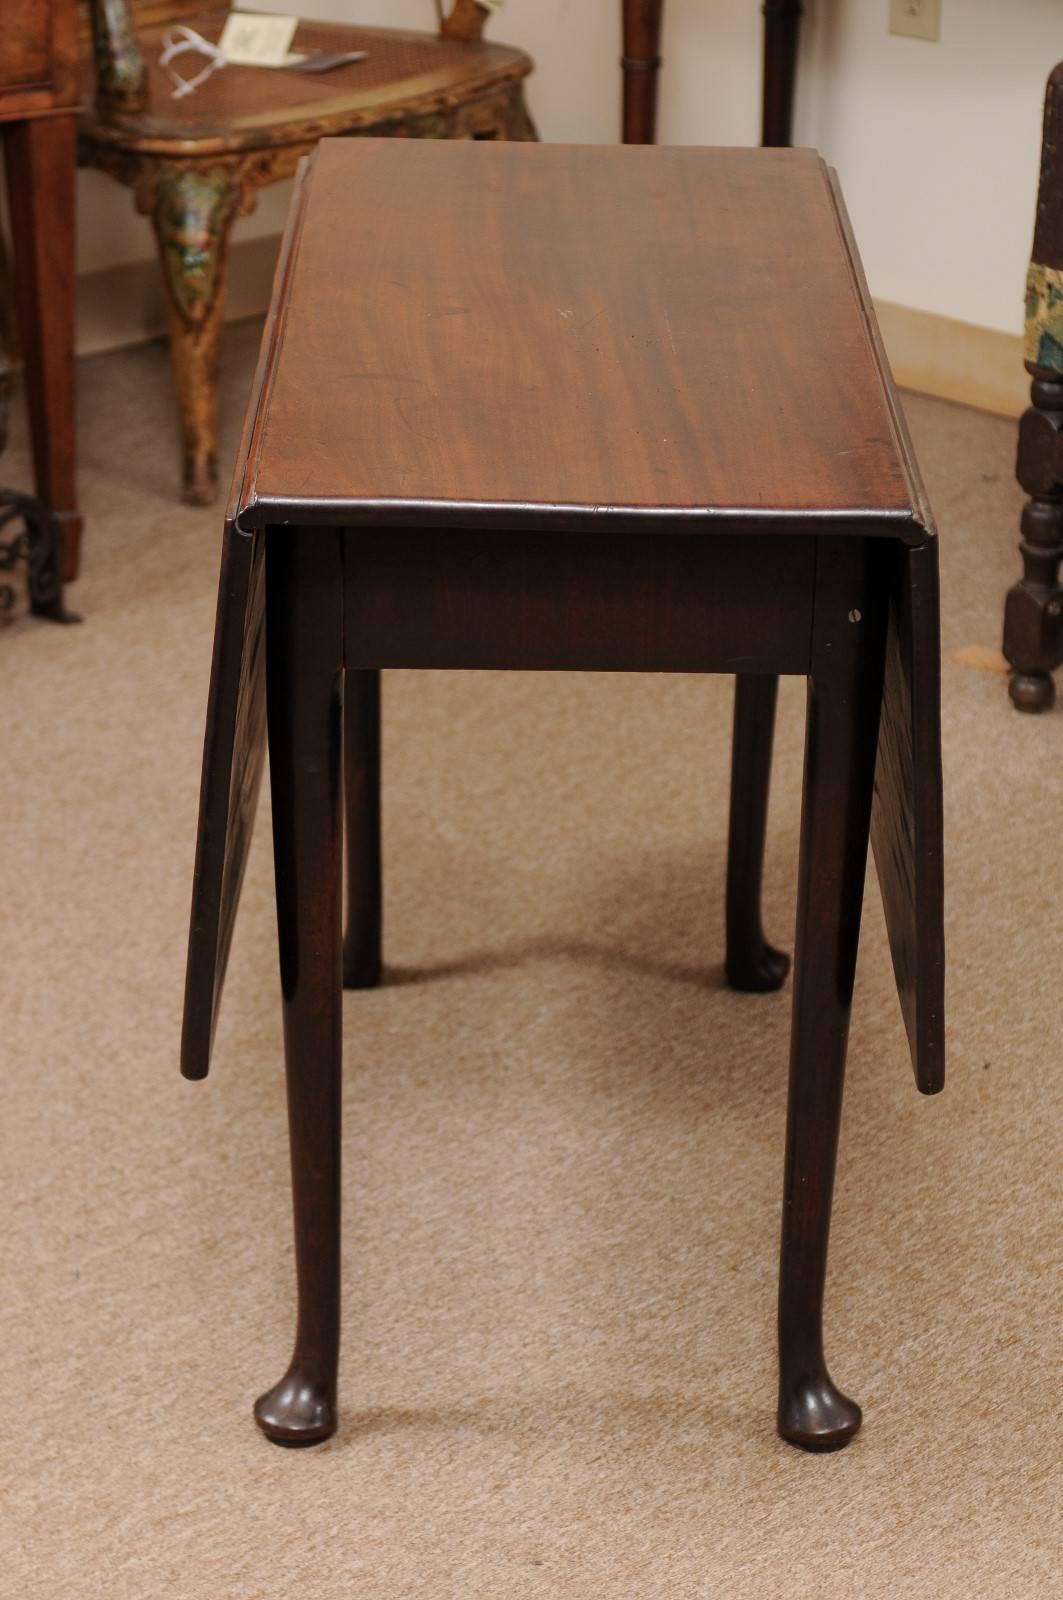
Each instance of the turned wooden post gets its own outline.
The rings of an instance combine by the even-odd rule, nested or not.
[[[1055,67],[1047,84],[1040,178],[1032,258],[1027,277],[1025,336],[1025,366],[1031,377],[1031,405],[1021,418],[1016,473],[1019,483],[1030,497],[1022,513],[1020,549],[1024,575],[1006,597],[1003,649],[1013,669],[1009,692],[1016,708],[1035,713],[1052,707],[1056,690],[1050,673],[1063,662],[1063,594],[1058,581],[1063,548],[1063,226],[1063,161],[1058,144],[1063,133],[1060,101],[1063,94],[1063,66]]]
[[[664,0],[623,0],[623,52],[621,60],[623,72],[623,142],[630,144],[653,143],[655,139],[657,84],[661,60],[659,48]]]
[[[664,0],[623,0],[623,143],[654,143],[656,135],[657,84],[662,61],[659,48]],[[803,9],[802,0],[764,0],[762,144],[766,146],[788,146],[791,142],[794,93],[800,25]]]
[[[792,142],[792,121],[800,25],[803,12],[803,0],[763,0],[764,30],[762,121],[762,145],[769,147],[788,147]]]

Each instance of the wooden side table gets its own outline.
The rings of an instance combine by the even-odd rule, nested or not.
[[[918,1087],[933,1094],[943,1083],[943,948],[936,540],[832,174],[812,152],[326,141],[308,164],[294,200],[225,527],[190,934],[182,1065],[187,1077],[205,1076],[268,730],[293,1169],[299,1312],[294,1358],[285,1376],[255,1407],[261,1429],[278,1443],[312,1443],[335,1429],[338,1334],[341,989],[380,979],[379,669],[392,666],[737,673],[735,785],[728,879],[727,972],[736,987],[777,988],[786,968],[760,932],[759,885],[776,674],[807,676],[808,708],[781,1266],[779,1432],[796,1445],[830,1450],[853,1437],[861,1412],[830,1380],[822,1347],[822,1308],[833,1178],[869,828]],[[341,790],[346,788],[350,923],[341,943]]]
[[[74,345],[75,307],[75,178],[78,83],[78,41],[76,0],[24,0],[4,7],[0,20],[0,134],[3,138],[14,254],[16,305],[28,403],[37,495],[62,527],[65,581],[77,577],[82,526],[75,483]]]
[[[657,78],[661,67],[660,44],[664,0],[622,0],[623,52],[623,138],[625,143],[653,143],[656,130]],[[773,147],[787,146],[791,143],[793,107],[800,25],[803,12],[803,0],[763,0],[764,33],[762,111],[762,145]]]
[[[138,210],[152,221],[165,288],[171,357],[177,390],[184,499],[192,504],[211,504],[217,496],[217,380],[230,232],[237,217],[253,210],[261,188],[293,176],[300,159],[325,135],[474,139],[535,139],[522,88],[533,62],[522,52],[481,39],[490,0],[447,0],[437,34],[301,20],[292,47],[305,55],[358,53],[367,57],[324,72],[267,72],[234,64],[208,78],[194,93],[175,100],[169,73],[160,64],[164,40],[177,22],[217,43],[229,7],[204,5],[204,0],[171,0],[147,16],[124,0],[93,0],[96,69],[87,68],[80,146],[83,161],[108,173],[132,191]]]

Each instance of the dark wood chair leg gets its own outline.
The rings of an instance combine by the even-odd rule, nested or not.
[[[75,264],[75,119],[71,116],[51,116],[16,122],[3,129],[14,252],[14,276],[21,349],[23,357],[37,495],[59,520],[63,537],[63,580],[72,581],[78,574],[82,519],[77,507],[75,469],[74,345],[76,287]]]
[[[764,37],[762,116],[762,146],[787,147],[792,143],[792,122],[800,26],[803,10],[802,0],[764,0]]]
[[[730,987],[747,992],[773,992],[781,987],[790,968],[789,957],[766,942],[761,922],[761,889],[778,679],[774,676],[746,674],[736,677],[729,838],[726,896],[726,976]]]
[[[1005,606],[1003,650],[1013,669],[1009,690],[1014,706],[1025,712],[1038,712],[1052,708],[1056,696],[1052,673],[1063,661],[1063,591],[1059,584],[1059,569],[1063,553],[1063,485],[1057,479],[1057,454],[1063,429],[1063,381],[1058,374],[1035,373],[1031,387],[1031,407],[1024,413],[1020,426],[1017,473],[1020,484],[1030,497],[1022,513],[1020,550],[1023,562],[1023,577],[1008,593]]]
[[[294,1353],[284,1378],[255,1404],[255,1419],[268,1438],[281,1444],[311,1444],[335,1432],[339,1317],[341,1067],[341,815],[342,590],[339,534],[333,530],[287,529],[267,535],[267,697],[279,942],[288,1094],[298,1306]]]
[[[1003,649],[1013,669],[1009,693],[1019,711],[1038,712],[1050,709],[1056,699],[1052,673],[1063,661],[1063,593],[1058,582],[1063,548],[1063,265],[1063,66],[1061,62],[1052,70],[1046,86],[1038,193],[1031,261],[1027,272],[1025,322],[1025,366],[1031,378],[1031,403],[1020,423],[1016,476],[1029,498],[1022,515],[1020,548],[1024,575],[1006,596]]]
[[[783,1439],[808,1449],[835,1449],[849,1442],[861,1423],[860,1408],[836,1388],[829,1374],[823,1352],[822,1316],[836,1151],[869,833],[884,657],[886,581],[874,583],[875,541],[823,540],[821,546],[808,700],[779,1301],[780,1376],[778,1430]]]
[[[343,984],[348,989],[372,988],[379,984],[382,970],[382,898],[380,756],[381,732],[380,673],[372,669],[346,672],[344,682],[344,785],[346,826],[347,922],[343,952]]]
[[[657,83],[661,61],[659,51],[663,6],[663,0],[623,0],[623,127],[622,140],[628,144],[653,144],[656,136]]]

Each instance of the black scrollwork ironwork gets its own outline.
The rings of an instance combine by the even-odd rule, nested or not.
[[[18,590],[10,578],[21,564],[25,566],[30,606],[35,615],[66,623],[81,620],[65,608],[61,578],[62,532],[57,518],[43,503],[33,497],[12,489],[0,488],[0,623],[15,604]]]

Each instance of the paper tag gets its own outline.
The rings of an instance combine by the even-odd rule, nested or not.
[[[229,13],[219,40],[219,47],[229,62],[240,65],[281,66],[285,64],[299,20],[294,17],[235,11]]]

